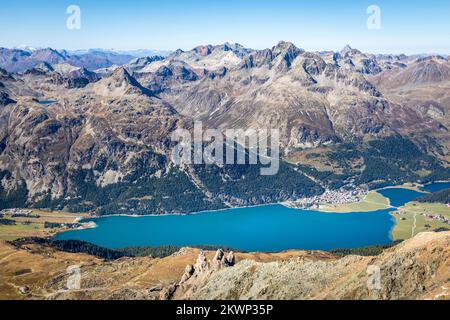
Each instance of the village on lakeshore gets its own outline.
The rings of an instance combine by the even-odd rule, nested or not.
[[[285,204],[288,206],[294,208],[315,210],[320,208],[323,205],[339,205],[355,203],[361,202],[363,198],[369,194],[368,190],[363,188],[357,187],[353,185],[349,185],[337,190],[326,190],[323,194],[307,198],[303,198],[295,201],[290,201]]]

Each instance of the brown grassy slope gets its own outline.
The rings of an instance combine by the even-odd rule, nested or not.
[[[184,249],[178,254],[161,259],[143,258],[125,258],[108,262],[83,254],[66,253],[35,245],[25,246],[19,249],[0,241],[0,299],[25,299],[29,298],[48,299],[62,298],[81,299],[152,299],[159,296],[158,289],[179,281],[184,271],[186,265],[194,263],[199,253],[197,249]],[[267,262],[290,259],[303,256],[313,256],[317,259],[333,259],[331,255],[319,252],[313,253],[298,251],[290,251],[276,254],[263,253],[245,254],[237,254],[237,260],[251,259],[260,262]],[[66,271],[68,267],[73,265],[80,265],[82,274],[81,289],[69,293],[66,289],[66,283],[69,276]],[[29,294],[24,295],[19,292],[21,286],[26,286],[30,288]],[[215,252],[207,252],[207,258],[212,259]],[[156,288],[156,292],[148,293],[149,288]]]
[[[450,232],[445,233],[423,233],[375,257],[348,256],[340,259],[327,253],[319,252],[292,251],[274,254],[266,253],[255,253],[237,254],[237,265],[214,272],[205,277],[206,281],[195,284],[194,291],[191,287],[179,290],[174,298],[185,299],[426,299],[440,299],[449,297],[450,277]],[[61,252],[36,245],[32,245],[16,248],[4,242],[0,242],[0,299],[116,299],[120,300],[135,299],[159,299],[161,289],[179,282],[187,264],[195,264],[199,250],[187,248],[172,256],[161,259],[143,258],[125,258],[108,262],[86,255]],[[81,265],[81,289],[67,292],[66,285],[68,277],[67,268],[74,265]],[[370,264],[381,267],[381,290],[367,290],[367,268]],[[21,294],[18,289],[25,285],[31,290],[26,294]],[[209,261],[213,258],[215,252],[206,252]]]

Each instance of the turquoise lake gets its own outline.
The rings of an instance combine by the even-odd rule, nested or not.
[[[421,196],[425,195],[425,193],[420,193],[413,190],[398,188],[391,188],[387,189],[379,190],[378,192],[388,199],[390,199],[390,202],[391,206],[396,207],[400,207],[407,203],[412,201],[416,199]]]
[[[447,189],[450,189],[450,182],[440,182],[438,183],[433,183],[425,186],[423,189],[429,192],[436,192]]]
[[[316,250],[327,250],[339,248],[355,248],[376,245],[385,245],[391,243],[390,235],[395,221],[388,210],[365,213],[323,213],[315,211],[291,209],[278,204],[257,207],[241,208],[187,215],[178,215],[135,217],[108,217],[96,219],[97,228],[65,232],[56,236],[55,240],[81,240],[112,249],[134,246],[152,246],[171,245],[182,246],[205,245],[218,245],[248,251],[272,252],[293,249]],[[385,196],[389,198],[393,206],[397,207],[413,200],[423,194],[411,190],[394,188],[379,191]]]

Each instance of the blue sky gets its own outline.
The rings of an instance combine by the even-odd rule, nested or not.
[[[237,42],[252,48],[264,48],[273,46],[280,40],[290,41],[303,48],[310,50],[340,49],[346,44],[369,52],[418,53],[450,53],[450,0],[409,1],[403,0],[314,0],[307,1],[293,0],[190,0],[129,0],[123,1],[107,0],[15,0],[3,2],[0,11],[0,46],[9,47],[24,45],[70,49],[113,48],[122,50],[137,49],[189,49],[200,44],[215,44],[227,42]],[[67,15],[66,10],[73,3],[81,8],[81,29],[69,31],[66,26]],[[367,7],[374,4],[381,8],[381,30],[369,30],[365,24],[369,16],[366,12]]]

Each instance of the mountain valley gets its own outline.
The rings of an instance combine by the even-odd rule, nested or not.
[[[365,54],[348,46],[339,52],[307,52],[288,42],[281,42],[270,49],[254,50],[235,44],[200,46],[188,51],[177,50],[166,57],[136,58],[121,56],[106,63],[84,63],[65,52],[47,49],[29,53],[2,48],[0,65],[9,69],[0,72],[0,191],[1,207],[33,207],[102,214],[135,214],[192,212],[236,206],[244,206],[293,200],[322,193],[326,190],[354,184],[371,189],[408,182],[430,182],[450,178],[448,120],[448,100],[449,60],[441,57],[417,57]],[[282,158],[278,175],[270,177],[258,176],[259,166],[242,165],[177,167],[169,160],[172,148],[171,134],[179,128],[192,130],[194,121],[202,121],[206,128],[229,129],[279,129]],[[11,68],[11,57],[20,57]],[[175,193],[178,197],[169,200],[168,196]]]

